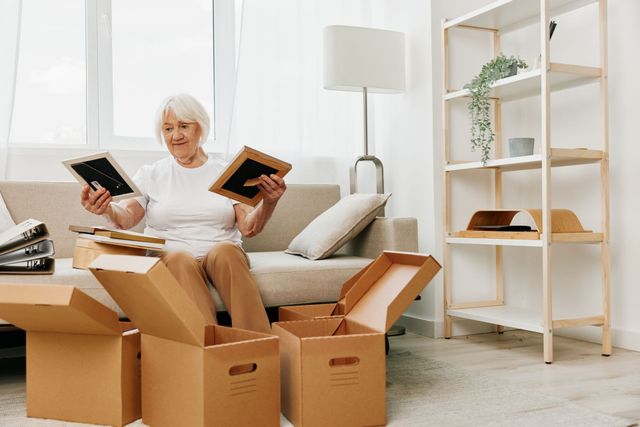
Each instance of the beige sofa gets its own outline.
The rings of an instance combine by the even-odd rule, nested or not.
[[[309,222],[340,199],[339,185],[299,185],[291,184],[279,204],[270,222],[261,234],[243,242],[251,263],[251,270],[254,275],[266,307],[275,307],[285,305],[337,301],[342,282],[358,271],[383,250],[418,251],[416,218],[378,218],[359,235],[333,256],[324,260],[313,261],[283,252],[291,241]],[[47,225],[56,250],[56,270],[54,275],[0,275],[0,283],[71,284],[125,316],[117,305],[89,272],[71,268],[71,260],[76,234],[67,230],[70,224],[91,225],[104,224],[101,218],[84,211],[79,202],[80,186],[74,183],[18,182],[0,182],[0,191],[13,218],[17,223],[29,218],[41,220]],[[215,289],[210,290],[219,311],[225,311],[224,306]]]

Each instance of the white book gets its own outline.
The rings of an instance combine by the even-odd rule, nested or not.
[[[82,234],[78,237],[85,239],[94,241],[100,243],[105,244],[109,244],[117,246],[121,246],[139,248],[153,250],[160,250],[160,251],[164,249],[164,244],[122,239],[116,239],[104,236],[89,234]]]
[[[14,251],[23,247],[33,245],[46,239],[49,235],[46,225],[41,221],[33,219],[29,219],[0,233],[0,254],[3,254]]]

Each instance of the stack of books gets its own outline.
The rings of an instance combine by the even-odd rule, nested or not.
[[[52,258],[55,253],[53,241],[48,239],[49,233],[45,224],[39,220],[29,219],[8,229],[0,234],[0,274],[53,274],[54,270],[54,259]]]
[[[100,226],[86,226],[70,225],[69,230],[79,233],[76,242],[73,255],[72,267],[79,269],[87,269],[95,259],[104,254],[132,255],[137,256],[145,256],[151,251],[154,253],[162,252],[164,249],[165,240],[160,238],[125,230],[116,229]]]
[[[126,247],[160,251],[164,249],[165,240],[163,239],[131,231],[117,229],[101,226],[89,226],[71,225],[68,230],[79,233],[78,237],[96,242],[100,244],[112,245]]]

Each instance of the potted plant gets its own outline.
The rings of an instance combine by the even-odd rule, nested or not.
[[[472,123],[471,128],[471,147],[473,151],[480,150],[482,154],[481,160],[484,165],[489,157],[490,149],[495,137],[491,127],[489,95],[491,86],[497,80],[516,74],[518,69],[522,69],[527,67],[526,62],[517,57],[513,56],[506,57],[502,53],[485,64],[484,64],[479,74],[473,78],[471,82],[465,85],[464,88],[469,90],[471,99],[468,105]]]

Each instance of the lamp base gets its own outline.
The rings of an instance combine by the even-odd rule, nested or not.
[[[376,172],[376,192],[380,194],[384,194],[384,176],[383,165],[380,159],[374,156],[370,155],[365,155],[358,158],[352,168],[350,168],[350,194],[353,194],[357,192],[357,171],[358,163],[364,161],[368,161],[372,162],[375,166]],[[381,214],[384,216],[384,209]]]

